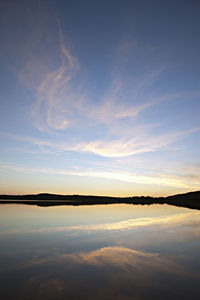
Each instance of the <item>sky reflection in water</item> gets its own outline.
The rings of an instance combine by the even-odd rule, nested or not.
[[[0,252],[0,280],[1,284],[0,299],[165,299],[181,297],[183,299],[198,299],[198,281],[200,273],[200,261],[199,257],[200,243],[200,212],[183,208],[172,207],[165,205],[140,206],[126,205],[89,206],[79,207],[66,206],[45,208],[21,205],[0,205],[0,241],[1,245]]]

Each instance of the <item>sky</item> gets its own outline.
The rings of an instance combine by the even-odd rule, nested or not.
[[[199,190],[200,185],[200,2],[196,0],[151,1],[145,0],[74,1],[51,0],[35,1],[31,0],[21,1],[7,0],[0,3],[0,194],[50,193],[124,196],[143,195],[162,196]]]

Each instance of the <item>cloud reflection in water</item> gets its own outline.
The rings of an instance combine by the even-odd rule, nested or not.
[[[32,207],[26,207],[26,214],[21,209],[20,218],[23,224],[27,212],[30,212],[27,226],[21,226],[18,219],[18,226],[14,231],[12,221],[11,227],[7,226],[0,237],[1,247],[0,265],[1,263],[0,280],[2,287],[0,291],[0,299],[40,300],[61,299],[98,299],[128,299],[195,299],[199,289],[199,251],[200,247],[199,238],[199,231],[200,211],[176,208],[166,211],[168,207],[154,207],[154,214],[150,213],[149,206],[136,213],[136,208],[128,206],[119,217],[118,210],[114,211],[114,205],[112,209],[113,217],[98,218],[99,211],[91,207],[87,207],[88,215],[85,209],[74,208],[80,222],[74,219],[73,210],[67,208],[63,215],[59,212],[59,222],[52,224],[51,209],[45,209],[47,219],[44,221],[44,210],[39,217],[40,208],[36,208],[31,216]],[[40,223],[38,227],[34,227],[36,222],[36,213]],[[148,214],[144,213],[148,208]],[[88,217],[92,212],[92,218]],[[52,208],[54,214],[56,209]],[[102,212],[106,211],[106,206]]]
[[[181,294],[181,282],[189,278],[190,275],[180,266],[170,259],[165,258],[158,254],[147,253],[123,247],[105,247],[94,251],[60,255],[46,259],[36,261],[26,267],[34,269],[33,274],[37,271],[37,275],[28,279],[26,286],[25,299],[73,299],[103,299],[150,299],[154,296],[158,296],[161,291],[167,287],[166,294],[162,296],[164,300],[170,293],[177,296]]]

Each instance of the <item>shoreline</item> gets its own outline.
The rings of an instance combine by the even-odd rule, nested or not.
[[[0,195],[0,204],[22,204],[35,205],[44,207],[46,206],[67,205],[71,205],[75,206],[84,205],[119,204],[144,205],[161,204],[165,204],[183,207],[194,209],[200,209],[200,191],[183,194],[179,194],[171,196],[165,197],[156,197],[142,196],[118,198],[118,197],[95,196],[75,195],[68,195],[46,194],[20,195]]]

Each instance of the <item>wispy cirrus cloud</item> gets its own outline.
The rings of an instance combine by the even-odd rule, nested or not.
[[[190,179],[185,169],[185,176],[181,173],[176,175],[168,173],[162,172],[155,174],[151,174],[145,175],[135,172],[126,172],[122,170],[118,169],[107,168],[99,169],[95,166],[86,170],[82,169],[77,170],[76,168],[67,170],[63,169],[49,168],[34,167],[8,163],[1,163],[0,166],[1,169],[13,171],[20,172],[27,174],[33,173],[37,173],[53,175],[76,176],[94,178],[99,178],[111,180],[115,180],[123,182],[139,184],[159,186],[165,186],[178,188],[198,190],[200,186],[197,178],[194,176]]]
[[[73,79],[76,83],[76,76],[79,68],[77,60],[71,53],[69,49],[65,46],[64,39],[60,24],[58,27],[61,58],[61,65],[54,71],[48,74],[37,89],[37,101],[34,112],[36,119],[36,125],[38,129],[45,130],[52,129],[56,131],[72,130],[80,126],[86,130],[95,126],[100,128],[104,124],[104,133],[101,139],[97,139],[94,134],[90,135],[90,141],[82,141],[81,135],[76,135],[76,142],[71,140],[58,142],[59,143],[46,145],[59,151],[71,151],[91,153],[107,157],[123,157],[143,153],[159,151],[184,136],[191,134],[200,129],[196,128],[165,134],[155,135],[149,134],[148,129],[153,125],[146,123],[144,127],[143,132],[138,134],[132,130],[134,120],[139,119],[140,113],[161,103],[174,99],[186,97],[181,93],[176,93],[163,96],[159,95],[148,95],[148,89],[159,77],[166,68],[161,67],[151,70],[147,69],[146,73],[143,73],[125,82],[120,73],[113,75],[108,89],[98,103],[90,99],[91,95],[86,92],[82,94],[75,91]],[[193,95],[188,95],[196,98],[197,94]],[[161,129],[163,124],[160,124]]]
[[[162,135],[155,137],[143,136],[132,138],[130,136],[123,139],[103,140],[95,140],[91,142],[86,141],[79,143],[75,142],[71,142],[55,141],[50,139],[46,140],[24,136],[19,136],[12,134],[0,132],[1,135],[14,139],[38,146],[44,150],[51,151],[55,153],[58,152],[62,153],[63,152],[70,151],[91,153],[102,156],[107,157],[124,157],[137,154],[144,153],[153,152],[164,149],[175,141],[184,137],[200,131],[200,128],[191,128],[193,129],[183,131],[179,131],[169,134]]]
[[[167,68],[167,64],[141,64],[141,56],[148,60],[147,49],[141,47],[138,42],[132,41],[127,41],[121,44],[113,54],[112,62],[108,70],[110,74],[110,79],[106,88],[100,92],[97,100],[92,93],[89,85],[81,90],[79,88],[82,83],[79,71],[81,67],[77,59],[66,42],[62,30],[61,24],[57,21],[54,25],[53,37],[49,36],[48,39],[57,37],[56,51],[50,54],[51,61],[57,61],[50,68],[45,66],[46,60],[42,64],[40,55],[40,61],[43,69],[42,76],[38,74],[40,81],[32,80],[38,83],[35,89],[36,102],[33,111],[35,127],[42,131],[51,131],[53,134],[59,132],[64,133],[67,137],[67,132],[76,132],[75,142],[66,137],[67,143],[58,142],[56,147],[52,147],[63,150],[68,150],[92,153],[103,156],[110,157],[122,157],[135,154],[156,151],[164,147],[176,139],[174,132],[162,135],[153,135],[148,132],[148,128],[152,126],[152,122],[143,120],[140,116],[143,112],[153,108],[161,103],[175,99],[184,97],[184,93],[169,93],[165,95],[155,92],[153,93],[148,89],[158,81]],[[32,66],[37,60],[37,54],[34,59],[29,60],[26,64],[28,67],[21,70],[20,76],[28,78],[28,70],[32,71]],[[142,134],[138,134],[132,129],[136,122],[145,124]],[[89,142],[86,136],[84,142],[81,133],[77,132],[79,128],[92,133],[88,133],[89,137]],[[101,138],[97,138],[95,132],[98,130],[101,134]],[[127,71],[131,66],[135,71],[133,72]],[[190,93],[188,97],[196,97]],[[85,70],[81,70],[81,76]],[[161,122],[159,127],[163,128]],[[121,59],[126,55],[126,59]]]
[[[69,126],[69,121],[67,117],[67,113],[63,113],[64,104],[73,104],[69,103],[75,99],[69,97],[70,92],[70,88],[69,84],[74,74],[78,68],[78,64],[75,57],[71,54],[69,49],[64,45],[64,41],[62,32],[60,24],[58,22],[59,39],[61,58],[61,65],[56,69],[52,72],[47,74],[39,86],[37,90],[37,102],[33,112],[35,116],[41,113],[41,109],[44,108],[44,112],[45,116],[48,126],[57,130],[64,129]],[[41,124],[37,124],[40,129]],[[65,96],[62,94],[65,93]]]
[[[97,102],[96,96],[91,93],[89,85],[79,89],[82,82],[79,71],[81,67],[77,58],[72,52],[63,34],[61,23],[55,20],[53,22],[47,13],[44,19],[40,20],[40,15],[36,16],[30,27],[34,28],[24,44],[22,44],[22,49],[30,54],[24,56],[24,60],[21,67],[18,72],[20,80],[30,87],[35,92],[36,102],[33,108],[34,123],[37,128],[42,131],[62,131],[77,126],[77,118],[85,128],[92,126],[90,124],[107,124],[108,128],[113,126],[113,121],[129,118],[134,118],[144,110],[157,103],[156,99],[151,99],[142,93],[157,80],[165,68],[158,66],[146,70],[145,73],[130,78],[124,69],[127,62],[120,62],[124,54],[124,49],[130,53],[130,49],[138,44],[134,42],[130,42],[123,44],[119,47],[120,51],[114,51],[113,56],[115,57],[114,62],[108,71],[110,74],[110,81],[107,88],[98,94],[102,94]],[[50,23],[52,30],[47,29]],[[53,40],[53,50],[48,46],[52,45]],[[44,31],[45,33],[45,40],[43,41]],[[85,75],[83,69],[81,75]],[[133,59],[130,55],[129,59]],[[137,57],[133,58],[137,61]]]

